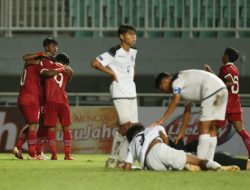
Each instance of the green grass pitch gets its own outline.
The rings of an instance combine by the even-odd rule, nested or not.
[[[55,161],[17,160],[10,154],[6,154],[0,153],[0,190],[79,190],[148,190],[175,190],[179,189],[192,190],[241,190],[239,189],[246,190],[250,189],[250,171],[224,172],[216,172],[210,171],[198,172],[176,171],[161,172],[147,171],[137,171],[125,172],[119,169],[107,169],[103,166],[108,155],[96,155],[82,154],[74,155],[75,161],[63,161],[63,155],[59,155],[59,160]]]

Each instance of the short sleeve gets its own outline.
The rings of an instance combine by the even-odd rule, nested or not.
[[[231,74],[228,68],[224,66],[225,67],[222,67],[220,68],[219,77],[223,80],[230,75],[231,75]]]
[[[113,60],[114,58],[110,53],[106,52],[102,54],[95,58],[103,65],[101,66],[105,66],[104,67],[109,65]]]
[[[180,80],[181,79],[176,79],[172,84],[173,94],[181,94],[182,90],[182,86],[183,86]]]

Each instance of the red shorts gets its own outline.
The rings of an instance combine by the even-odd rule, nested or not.
[[[232,122],[236,121],[240,121],[243,122],[243,116],[242,112],[237,112],[239,113],[226,113],[226,115],[225,120],[221,121],[217,121],[216,124],[216,126],[221,127],[223,127],[225,124],[227,120],[231,123]]]
[[[71,124],[70,113],[69,105],[62,104],[58,103],[51,102],[47,102],[45,106],[44,120],[44,124],[45,126],[56,127],[58,119],[62,127],[63,126],[68,126]]]
[[[25,119],[27,124],[38,123],[40,114],[40,108],[39,104],[31,104],[29,105],[19,105],[19,107]]]

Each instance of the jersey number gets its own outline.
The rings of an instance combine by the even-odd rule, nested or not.
[[[25,82],[27,71],[28,70],[24,69],[21,77],[20,84],[22,87],[25,83]]]
[[[144,134],[140,134],[135,137],[137,137],[141,136],[141,139],[139,141],[141,146],[142,146],[145,140],[145,138]]]
[[[63,83],[63,75],[64,74],[60,73],[59,74],[54,76],[54,79],[60,88],[62,87]]]
[[[231,90],[233,94],[238,94],[239,90],[239,81],[238,76],[234,76],[233,78],[233,82],[234,84],[235,85],[231,86]]]

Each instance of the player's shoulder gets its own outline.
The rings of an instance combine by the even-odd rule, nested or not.
[[[137,49],[135,46],[132,46],[130,49],[130,51],[134,54],[136,54],[138,50]]]
[[[116,53],[120,48],[121,50],[121,46],[119,45],[115,46],[114,46],[110,48],[107,52],[113,57],[115,57]]]

